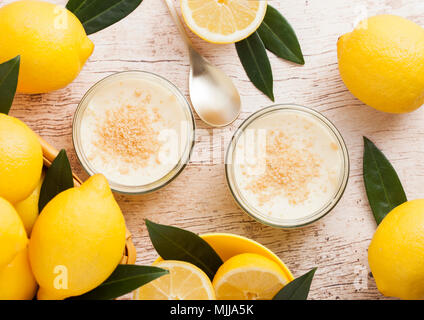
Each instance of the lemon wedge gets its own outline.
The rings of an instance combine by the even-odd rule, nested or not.
[[[226,261],[218,270],[213,280],[213,284],[216,294],[217,300],[270,300],[290,281],[277,263],[269,259],[257,254],[246,253],[235,256]]]
[[[181,8],[183,17],[188,27],[201,38],[209,42],[216,43],[234,43],[246,38],[256,31],[264,19],[267,7],[267,1],[249,0],[181,0]]]
[[[215,300],[215,293],[211,281],[205,273],[195,265],[186,262],[178,261],[169,260],[165,261],[161,261],[153,265],[168,270],[169,274],[161,277],[139,288],[135,295],[135,298],[141,300]]]

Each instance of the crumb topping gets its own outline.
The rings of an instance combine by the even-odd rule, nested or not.
[[[316,155],[308,150],[313,141],[303,141],[303,147],[300,148],[295,146],[294,138],[288,136],[279,130],[268,130],[266,136],[266,145],[265,168],[262,174],[253,176],[246,188],[256,194],[260,203],[262,204],[274,197],[283,193],[288,200],[290,204],[294,205],[302,203],[308,199],[310,192],[307,185],[315,178],[319,177],[322,160]]]
[[[124,105],[118,108],[106,111],[96,129],[96,138],[93,143],[104,154],[100,156],[106,161],[114,160],[118,163],[123,163],[119,170],[121,174],[127,174],[130,167],[137,168],[147,166],[152,155],[159,164],[158,154],[162,144],[159,140],[159,130],[155,129],[154,124],[163,121],[158,109],[144,106],[150,102],[150,97],[146,96],[143,100],[141,105],[136,106],[130,105]],[[139,96],[141,92],[135,91],[134,94]],[[106,156],[113,158],[106,159]]]

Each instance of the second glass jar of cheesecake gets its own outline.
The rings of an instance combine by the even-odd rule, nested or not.
[[[239,206],[247,213],[264,224],[281,228],[290,228],[303,226],[313,222],[327,214],[339,201],[347,184],[349,173],[349,162],[348,151],[341,135],[333,124],[318,112],[305,107],[294,105],[274,105],[258,111],[245,120],[236,132],[228,148],[226,158],[226,176],[230,190]]]

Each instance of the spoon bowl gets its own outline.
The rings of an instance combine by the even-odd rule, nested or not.
[[[229,77],[224,72],[213,65],[203,57],[194,49],[190,40],[187,35],[173,3],[169,0],[165,0],[169,10],[188,48],[190,57],[190,70],[189,87],[190,99],[194,109],[202,121],[211,126],[216,127],[223,127],[233,122],[239,116],[241,108],[241,100],[238,91]]]

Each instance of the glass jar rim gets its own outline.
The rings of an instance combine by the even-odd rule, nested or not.
[[[178,162],[169,172],[159,179],[148,184],[142,185],[127,186],[108,179],[111,189],[116,192],[123,194],[144,194],[152,192],[162,188],[172,181],[184,170],[190,159],[195,142],[195,122],[193,113],[189,102],[178,88],[170,81],[162,76],[151,72],[138,70],[132,70],[113,73],[101,79],[91,86],[89,90],[83,96],[78,105],[74,114],[72,126],[72,138],[74,147],[79,161],[84,169],[90,176],[94,174],[99,173],[90,164],[83,150],[80,140],[80,127],[84,112],[95,92],[108,82],[120,77],[124,77],[128,75],[134,75],[142,78],[146,80],[151,80],[163,86],[174,94],[180,102],[189,125],[186,144],[184,149]]]
[[[332,122],[319,112],[307,107],[295,104],[275,104],[260,109],[252,114],[242,122],[235,132],[228,146],[225,159],[225,172],[227,184],[234,199],[239,207],[247,214],[256,220],[264,224],[272,227],[285,229],[296,228],[308,225],[315,222],[328,214],[335,207],[342,197],[346,188],[349,179],[350,165],[349,155],[346,144],[341,134]],[[305,113],[312,116],[327,128],[335,137],[342,151],[343,162],[343,166],[340,178],[340,182],[337,190],[328,203],[321,208],[304,217],[296,219],[282,219],[269,217],[263,214],[258,210],[249,205],[247,201],[244,201],[242,197],[234,177],[234,153],[238,140],[246,128],[257,119],[267,114],[282,110],[291,110]]]

